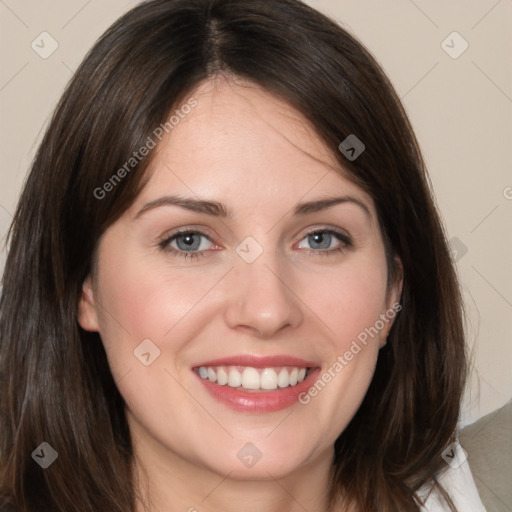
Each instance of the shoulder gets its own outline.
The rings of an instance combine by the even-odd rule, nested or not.
[[[486,512],[480,498],[464,451],[458,443],[454,443],[452,453],[451,462],[447,465],[447,469],[437,477],[438,481],[452,500],[458,512]],[[418,495],[424,503],[420,508],[421,512],[451,512],[450,507],[446,503],[438,489],[431,485],[421,489],[418,493]]]

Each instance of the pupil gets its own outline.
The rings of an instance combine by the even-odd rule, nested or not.
[[[177,238],[177,244],[179,249],[188,251],[189,250],[195,250],[199,248],[200,244],[200,240],[196,234],[184,234]]]
[[[312,239],[312,244],[315,248],[324,249],[329,248],[331,239],[331,235],[327,233],[317,233],[310,235]],[[315,246],[316,243],[316,248]]]

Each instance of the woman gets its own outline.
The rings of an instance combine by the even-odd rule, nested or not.
[[[38,152],[15,214],[3,284],[0,325],[1,431],[0,490],[6,504],[23,511],[179,511],[183,510],[358,511],[457,510],[457,496],[440,482],[450,469],[442,455],[454,443],[465,374],[465,350],[459,293],[443,230],[432,199],[420,151],[400,101],[379,66],[359,42],[333,22],[297,0],[151,0],[128,12],[101,37],[68,85]]]

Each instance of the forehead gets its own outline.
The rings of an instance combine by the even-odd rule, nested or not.
[[[174,118],[175,124],[158,146],[149,170],[151,177],[133,207],[158,195],[171,192],[222,200],[228,203],[235,201],[252,209],[257,201],[261,208],[265,203],[284,193],[286,203],[313,196],[347,193],[358,196],[371,204],[371,198],[359,187],[349,180],[341,165],[304,116],[291,106],[254,83],[220,76],[200,84],[183,100],[183,105],[192,97],[198,104],[188,113]],[[180,112],[180,105],[176,105],[172,113]]]

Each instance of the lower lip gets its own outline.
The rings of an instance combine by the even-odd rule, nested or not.
[[[320,372],[320,368],[314,368],[302,382],[296,385],[270,391],[259,391],[251,392],[243,391],[224,385],[222,386],[202,378],[196,373],[203,385],[210,394],[220,402],[237,411],[244,412],[264,413],[282,410],[292,406],[298,402],[299,395],[306,392],[314,381]]]

